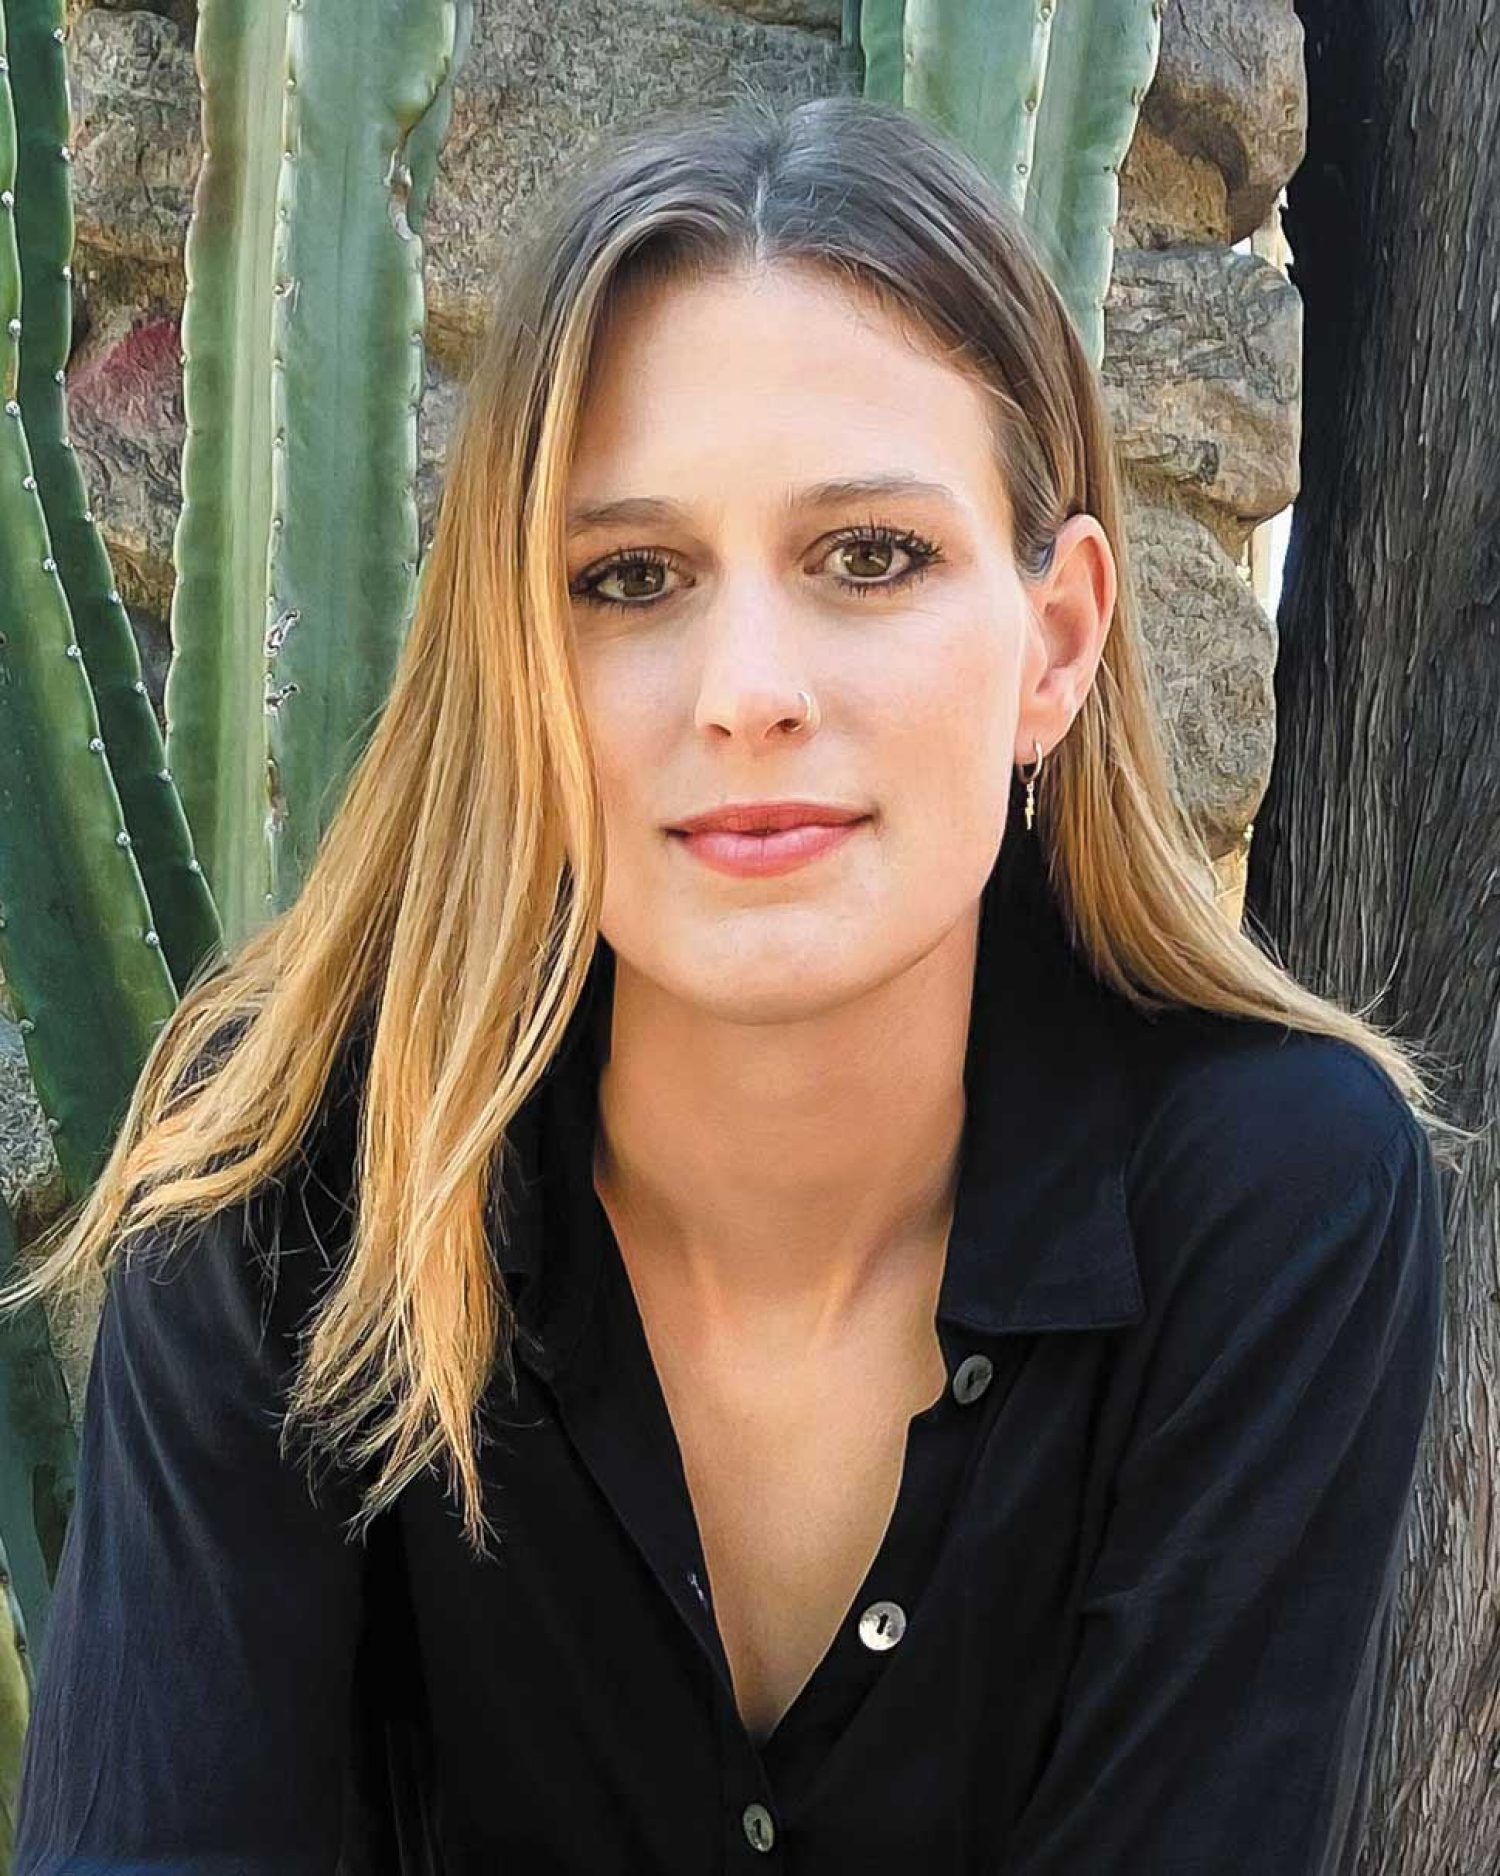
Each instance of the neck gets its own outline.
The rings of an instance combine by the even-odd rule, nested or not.
[[[963,1079],[978,928],[977,915],[959,925],[919,963],[864,996],[791,1023],[734,1024],[670,996],[617,960],[608,1060],[601,1071],[594,1179],[634,1279],[678,1301],[671,1312],[706,1340],[738,1338],[746,1321],[776,1328],[808,1349],[836,1336],[896,1283],[927,1280],[945,1248],[954,1205],[965,1103]]]

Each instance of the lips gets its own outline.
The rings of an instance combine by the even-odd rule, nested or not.
[[[762,878],[791,871],[832,853],[854,840],[869,822],[870,816],[858,815],[846,820],[798,823],[765,833],[710,828],[673,834],[674,839],[688,854],[717,872],[741,878]]]
[[[863,811],[811,802],[779,802],[728,806],[693,817],[669,829],[676,834],[724,833],[765,835],[799,827],[840,827],[869,817]]]

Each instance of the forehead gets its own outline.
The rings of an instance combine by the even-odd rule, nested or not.
[[[574,445],[569,510],[579,525],[608,507],[617,521],[649,521],[651,502],[754,498],[780,508],[887,497],[967,510],[977,526],[1005,516],[1005,489],[996,449],[993,400],[973,375],[944,356],[939,345],[861,293],[809,269],[779,266],[758,272],[629,285],[611,307],[597,337]]]

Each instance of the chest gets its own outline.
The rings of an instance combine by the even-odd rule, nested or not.
[[[896,1335],[841,1368],[836,1353],[763,1395],[760,1413],[736,1398],[752,1377],[727,1373],[697,1389],[686,1343],[659,1332],[662,1397],[645,1398],[641,1333],[612,1268],[569,1351],[561,1382],[521,1357],[519,1400],[497,1386],[482,1460],[495,1557],[476,1565],[437,1467],[411,1480],[391,1521],[370,1603],[370,1712],[407,1728],[424,1711],[454,1809],[489,1852],[464,1867],[505,1868],[519,1843],[589,1876],[700,1876],[740,1842],[740,1807],[756,1800],[800,1818],[811,1869],[957,1876],[1002,1865],[1003,1834],[1045,1762],[1080,1639],[1080,1607],[1138,1396],[1132,1375],[1110,1361],[1106,1337],[969,1335],[961,1322],[944,1327],[953,1377],[980,1353],[994,1358],[994,1377],[976,1397],[913,1364]],[[877,1533],[897,1478],[888,1459],[884,1499],[861,1484],[877,1473],[901,1407],[922,1410],[893,1526]],[[889,1598],[912,1617],[899,1643],[881,1650],[863,1640],[858,1617],[871,1601]],[[877,1506],[859,1550],[885,1552],[874,1573],[843,1548],[862,1499]],[[713,1587],[711,1623],[687,1579],[693,1568]],[[691,1494],[663,1475],[685,1453]],[[710,1640],[729,1671],[722,1683],[708,1660]]]
[[[932,1319],[938,1273],[935,1263],[921,1266],[860,1329],[804,1367],[734,1356],[709,1361],[671,1330],[669,1314],[647,1300],[640,1313],[677,1439],[707,1566],[716,1618],[746,1730],[758,1741],[770,1734],[827,1653],[882,1544],[901,1486],[909,1420],[941,1397],[948,1378]]]

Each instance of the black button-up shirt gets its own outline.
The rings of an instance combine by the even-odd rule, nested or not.
[[[507,1245],[491,1208],[491,1240],[524,1324],[514,1397],[497,1379],[482,1404],[481,1456],[492,1557],[476,1561],[436,1468],[412,1482],[360,1543],[346,1542],[355,1475],[331,1474],[316,1500],[276,1437],[298,1331],[326,1281],[351,1162],[354,1102],[333,1103],[312,1178],[289,1182],[275,1260],[238,1211],[221,1214],[160,1270],[137,1259],[112,1271],[87,1390],[77,1493],[50,1616],[23,1770],[15,1876],[564,1876],[840,1876],[1327,1876],[1353,1869],[1384,1693],[1404,1523],[1435,1372],[1443,1298],[1440,1187],[1425,1136],[1389,1079],[1349,1044],[1186,1010],[1147,1017],[1092,978],[1067,943],[1030,836],[1012,825],[986,892],[971,1015],[960,1181],[935,1320],[951,1385],[909,1424],[904,1473],[885,1537],[821,1662],[766,1740],[740,1722],[680,1453],[626,1271],[591,1179],[598,1072],[608,1028],[612,957],[603,942],[567,1043],[514,1126],[518,1203]]]

